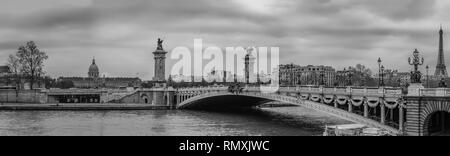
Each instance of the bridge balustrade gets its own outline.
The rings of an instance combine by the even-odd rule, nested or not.
[[[244,87],[243,93],[235,93],[241,95],[248,95],[252,96],[257,95],[264,98],[299,104],[308,106],[314,108],[326,109],[326,111],[333,113],[337,113],[346,117],[350,117],[355,120],[365,121],[362,123],[367,123],[366,119],[378,123],[381,127],[386,126],[396,129],[401,133],[409,125],[405,125],[406,114],[411,114],[410,106],[418,102],[413,102],[407,101],[408,95],[404,95],[402,88],[371,88],[349,87],[335,87],[337,88],[325,87],[297,86],[293,87],[280,87],[278,92],[274,93],[261,93],[260,87],[250,86]],[[176,90],[180,102],[187,100],[193,100],[212,95],[223,93],[228,94],[228,87],[199,87],[195,88],[181,88]],[[415,96],[409,96],[409,98],[427,98],[432,99],[435,97],[450,97],[450,89],[442,88],[428,88],[419,90],[419,97]],[[424,103],[424,106],[430,105],[430,103]],[[316,103],[304,104],[313,101]],[[343,113],[351,113],[351,115]],[[376,125],[374,122],[372,125]],[[189,98],[196,97],[192,99]],[[363,118],[358,118],[358,116]]]
[[[278,92],[295,92],[299,93],[320,94],[327,94],[342,95],[346,95],[365,96],[386,97],[400,97],[403,95],[401,89],[393,88],[342,88],[312,87],[280,87]],[[245,89],[248,91],[259,91],[259,89],[255,89],[253,86],[251,89]],[[450,95],[450,91],[445,93]]]
[[[248,86],[244,88],[242,93],[236,93],[240,95],[248,95],[252,96],[256,95],[265,98],[293,103],[301,103],[305,104],[305,101],[313,101],[319,103],[315,105],[307,105],[313,108],[319,108],[336,113],[336,109],[342,115],[348,115],[345,117],[350,117],[355,120],[360,120],[364,123],[371,122],[366,120],[370,118],[380,122],[380,125],[388,125],[395,128],[402,127],[402,123],[396,125],[396,123],[385,119],[386,111],[399,108],[400,102],[399,100],[402,95],[402,90],[395,88],[355,88],[349,87],[345,88],[339,87],[335,88],[325,87],[280,87],[278,92],[270,94],[270,93],[260,93],[260,87]],[[228,87],[200,87],[196,88],[181,88],[177,90],[177,104],[187,100],[191,101],[219,93],[221,92],[226,93],[228,92]],[[384,113],[378,114],[369,113],[373,110]],[[353,113],[353,115],[349,115],[342,112]],[[358,119],[355,115],[362,117]],[[399,109],[403,112],[403,107]],[[376,119],[373,117],[378,116]],[[376,125],[373,122],[372,125]],[[404,114],[400,112],[399,114]]]
[[[450,96],[450,89],[444,88],[427,88],[425,89],[421,89],[420,92],[420,96],[437,97],[445,97]]]

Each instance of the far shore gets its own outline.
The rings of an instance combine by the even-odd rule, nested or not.
[[[169,106],[157,106],[146,104],[128,104],[106,103],[79,103],[73,104],[75,103],[45,104],[41,104],[19,103],[0,103],[0,110],[37,110],[42,111],[46,110],[50,111],[59,110],[166,110],[173,109]]]

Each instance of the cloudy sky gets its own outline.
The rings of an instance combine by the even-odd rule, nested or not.
[[[47,52],[50,58],[46,63],[46,72],[53,77],[66,76],[86,76],[92,58],[95,57],[102,73],[112,76],[138,76],[144,79],[150,79],[153,75],[153,57],[151,53],[156,47],[157,37],[165,38],[165,50],[170,50],[179,46],[193,47],[193,39],[202,38],[205,46],[213,45],[218,47],[239,46],[280,46],[281,63],[294,63],[302,65],[331,65],[338,69],[361,63],[377,71],[377,57],[382,57],[385,67],[408,71],[407,58],[416,47],[423,53],[427,64],[433,67],[433,72],[436,65],[438,46],[438,30],[440,23],[450,33],[450,1],[446,0],[0,0],[0,64],[5,64],[8,55],[14,53],[19,46],[30,40],[36,41],[41,49]],[[446,63],[450,66],[450,53],[446,53]],[[444,45],[450,49],[450,35]],[[168,59],[168,72],[174,61]]]

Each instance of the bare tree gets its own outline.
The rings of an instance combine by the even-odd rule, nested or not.
[[[367,86],[369,83],[370,85],[372,72],[369,68],[366,68],[363,64],[358,64],[354,67],[349,67],[348,69],[354,74],[351,79],[352,83],[355,83],[361,86]]]
[[[11,54],[10,56],[9,54],[7,66],[9,67],[10,73],[14,74],[13,75],[13,78],[15,82],[16,88],[17,89],[21,88],[20,87],[20,78],[19,73],[20,75],[21,65],[19,59],[18,60],[17,56]]]
[[[30,85],[30,89],[32,89],[36,79],[37,79],[42,75],[44,75],[43,67],[44,65],[44,61],[48,59],[48,57],[45,52],[40,51],[36,45],[34,41],[28,41],[25,46],[20,46],[17,53],[17,56],[21,65],[22,65],[21,71],[29,80]]]

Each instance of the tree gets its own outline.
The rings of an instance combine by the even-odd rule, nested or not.
[[[372,72],[371,70],[367,68],[363,65],[362,64],[358,64],[354,67],[350,67],[348,68],[351,73],[353,73],[352,78],[352,83],[355,83],[360,85],[361,86],[370,86],[370,85],[372,82],[372,77],[371,79]]]
[[[9,67],[10,73],[11,73],[14,75],[12,76],[15,82],[16,89],[19,89],[20,87],[20,71],[22,67],[18,58],[17,57],[17,56],[11,54],[10,56],[9,54],[7,66]]]
[[[364,66],[365,65],[359,64],[358,64],[355,66],[357,71],[361,73],[361,74],[365,76],[369,76],[372,75],[372,71]]]
[[[48,59],[48,57],[45,52],[40,51],[34,41],[28,41],[25,46],[20,46],[17,53],[17,56],[21,65],[21,72],[26,76],[29,81],[30,85],[30,89],[33,89],[34,81],[42,75],[44,75],[44,71],[43,69],[44,65],[44,61]]]
[[[57,82],[56,86],[58,87],[56,88],[65,89],[69,89],[74,87],[74,83],[72,81],[68,80],[62,80],[64,81]]]
[[[46,89],[51,89],[49,88],[57,87],[56,80],[48,76],[46,76],[42,78],[42,80],[45,85]]]

